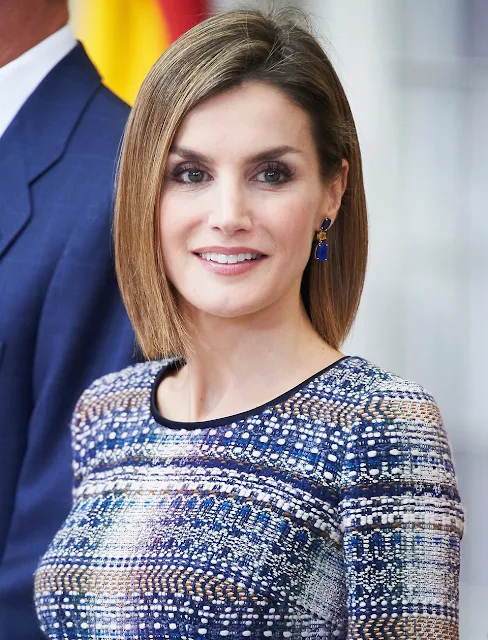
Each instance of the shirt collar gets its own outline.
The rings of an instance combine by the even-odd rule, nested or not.
[[[0,94],[3,98],[0,102],[0,137],[1,137],[27,99],[50,71],[75,47],[76,41],[70,26],[66,25],[56,32],[0,69]]]

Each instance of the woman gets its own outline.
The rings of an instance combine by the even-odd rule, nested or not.
[[[366,261],[367,227],[359,144],[344,90],[324,52],[293,12],[266,16],[256,11],[235,11],[213,17],[180,38],[156,63],[142,86],[127,127],[119,170],[115,233],[117,271],[124,299],[147,361],[98,380],[81,396],[73,421],[75,484],[73,510],[42,560],[36,576],[36,604],[42,627],[49,638],[204,638],[457,639],[459,544],[464,523],[448,443],[435,402],[421,387],[382,370],[359,357],[344,357],[339,348],[353,321],[362,289]]]

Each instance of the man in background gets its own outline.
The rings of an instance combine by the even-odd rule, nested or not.
[[[129,108],[103,86],[96,71],[69,28],[67,0],[0,0],[0,640],[33,640],[41,638],[32,602],[33,577],[38,561],[69,511],[71,500],[71,458],[69,421],[78,396],[96,377],[131,364],[134,348],[134,338],[120,299],[114,275],[110,232],[114,166],[121,136]]]

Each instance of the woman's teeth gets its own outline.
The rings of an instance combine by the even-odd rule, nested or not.
[[[231,264],[248,260],[254,260],[260,257],[260,254],[247,253],[235,254],[203,253],[204,254],[199,254],[203,259],[224,264]]]

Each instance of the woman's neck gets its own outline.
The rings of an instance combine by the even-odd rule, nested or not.
[[[158,405],[162,414],[172,420],[192,422],[218,418],[242,412],[265,403],[280,395],[340,358],[342,354],[325,343],[314,330],[301,304],[294,309],[288,308],[286,313],[277,313],[276,309],[265,310],[252,316],[229,319],[193,314],[190,333],[195,350],[187,359],[187,365],[175,375],[164,380],[158,391]]]

